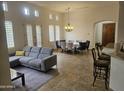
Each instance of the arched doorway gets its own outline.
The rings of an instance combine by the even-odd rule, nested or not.
[[[116,25],[114,21],[101,21],[96,23],[95,24],[95,33],[94,34],[95,38],[94,36],[95,43],[100,43],[104,46],[107,47],[114,48],[115,38],[115,29]]]

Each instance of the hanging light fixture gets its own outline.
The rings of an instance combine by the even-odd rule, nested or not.
[[[65,25],[64,29],[65,27],[65,31],[70,32],[75,28],[70,24],[70,20],[69,13],[70,8],[67,9],[68,15],[68,21],[67,25]]]

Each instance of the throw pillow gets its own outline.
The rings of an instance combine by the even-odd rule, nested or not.
[[[24,56],[24,51],[16,51],[16,56]]]

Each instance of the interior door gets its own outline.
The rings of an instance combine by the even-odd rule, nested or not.
[[[103,24],[102,38],[102,45],[105,46],[110,43],[114,43],[115,41],[115,23],[105,23],[107,24]]]

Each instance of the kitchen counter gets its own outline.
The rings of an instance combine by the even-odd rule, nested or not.
[[[115,52],[115,50],[110,48],[104,48],[102,51],[102,53],[112,56],[111,57],[110,72],[110,81],[109,86],[112,90],[119,91],[124,91],[124,53],[120,52],[116,53],[118,52]]]

